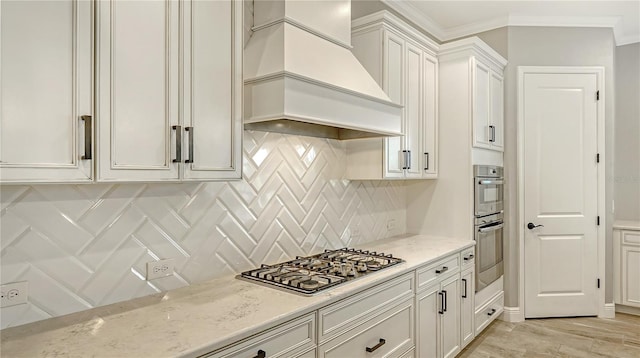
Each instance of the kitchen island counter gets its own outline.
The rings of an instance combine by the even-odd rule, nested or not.
[[[404,235],[397,237],[354,246],[357,248],[387,253],[404,260],[402,263],[310,296],[306,296],[242,280],[229,276],[149,296],[7,329],[0,331],[1,355],[8,357],[62,356],[71,357],[196,356],[210,352],[279,324],[347,297],[448,255],[475,245],[473,240],[417,235]]]

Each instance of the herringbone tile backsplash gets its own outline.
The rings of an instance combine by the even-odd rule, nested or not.
[[[356,182],[341,179],[346,161],[345,144],[338,141],[260,132],[245,131],[244,140],[244,179],[239,181],[179,184],[116,184],[5,186],[1,188],[0,266],[2,283],[27,280],[29,284],[29,304],[3,308],[0,312],[1,328],[14,326],[151,294],[243,271],[265,263],[272,263],[331,248],[352,246],[406,232],[406,201],[403,183],[386,181]],[[146,263],[161,258],[175,258],[176,272],[174,276],[148,281],[144,280]],[[387,230],[387,222],[395,220],[395,228]]]

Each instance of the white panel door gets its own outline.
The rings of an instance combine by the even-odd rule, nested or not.
[[[442,357],[447,358],[455,357],[460,351],[460,303],[459,276],[456,275],[451,278],[443,281],[441,291],[444,295],[444,299],[445,305],[443,309],[444,313],[441,317],[442,327],[441,333],[442,339]]]
[[[490,81],[490,96],[491,100],[490,117],[490,132],[489,132],[491,143],[491,149],[502,151],[504,147],[504,81],[501,75],[491,70]]]
[[[180,162],[172,162],[179,157],[175,143],[180,131],[171,128],[179,124],[178,111],[178,65],[179,57],[178,38],[179,26],[179,1],[125,1],[98,1],[97,25],[98,68],[97,124],[98,148],[98,181],[145,181],[178,180]]]
[[[423,107],[422,109],[423,115],[421,132],[423,137],[422,160],[421,168],[423,169],[422,178],[436,178],[438,171],[438,157],[437,153],[438,141],[438,66],[437,58],[423,52],[423,92],[422,99]]]
[[[423,169],[421,166],[422,160],[422,145],[421,141],[422,119],[422,84],[423,80],[422,63],[422,49],[408,42],[406,44],[406,61],[405,86],[405,105],[404,109],[405,137],[405,148],[408,152],[408,162],[405,168],[405,177],[410,178],[421,178]]]
[[[461,350],[475,338],[475,326],[474,322],[475,310],[474,296],[475,292],[475,271],[473,269],[465,271],[461,275],[460,289],[461,305],[461,313],[460,311],[461,319]]]
[[[416,357],[438,357],[440,327],[440,321],[439,316],[441,299],[439,293],[440,284],[437,284],[416,295],[417,315],[416,350],[417,352]]]
[[[242,2],[234,1],[218,1],[197,0],[185,1],[183,14],[185,26],[183,87],[184,95],[183,114],[186,140],[183,151],[184,179],[239,179],[241,175],[241,157],[242,121],[241,113],[242,73]]]
[[[84,115],[93,116],[93,22],[93,2],[60,0],[56,1],[0,1],[0,8],[0,146],[0,179],[3,183],[14,182],[73,182],[92,181],[92,160],[85,158],[85,125],[80,117]]]
[[[525,317],[545,317],[594,315],[598,314],[596,289],[597,269],[597,165],[596,161],[597,145],[597,74],[525,73],[524,78],[523,108],[524,130],[524,214],[525,224],[544,225],[533,229],[525,229],[524,243],[525,287]]]
[[[473,147],[490,148],[491,144],[489,135],[490,115],[490,68],[475,58],[471,59],[473,70]]]
[[[405,70],[404,66],[405,50],[405,43],[403,39],[388,31],[384,31],[384,45],[385,49],[384,54],[383,89],[393,102],[404,105],[404,89],[403,81]],[[403,160],[404,137],[392,137],[383,139],[385,147],[384,177],[389,178],[400,178],[404,177]],[[402,132],[406,133],[406,126],[403,118],[402,125]]]

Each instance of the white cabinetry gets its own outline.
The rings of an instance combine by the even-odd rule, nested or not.
[[[462,267],[460,287],[461,291],[460,297],[461,297],[460,313],[461,319],[461,349],[464,349],[475,337],[475,326],[474,322],[475,304],[475,268],[474,251],[473,248],[462,253]]]
[[[446,259],[417,270],[417,281],[418,287],[423,287],[429,283],[427,287],[418,291],[416,296],[417,316],[417,337],[416,344],[418,357],[453,357],[461,351],[460,340],[461,331],[460,326],[460,300],[459,253]]]
[[[203,357],[219,358],[243,357],[257,357],[261,358],[272,357],[294,357],[298,358],[309,357],[315,357],[316,339],[315,331],[316,323],[316,317],[314,312],[281,325],[243,341],[236,343],[231,346],[215,352],[211,354],[204,355]]]
[[[485,64],[481,58],[475,56],[470,58],[473,74],[473,81],[472,85],[473,89],[473,147],[489,149],[503,151],[503,125],[504,127],[503,114],[504,110],[503,103],[504,96],[502,71]]]
[[[371,354],[375,356],[398,357],[414,347],[414,306],[413,302],[414,292],[414,276],[412,272],[402,276],[319,310],[319,342],[318,357],[366,357]]]
[[[629,222],[615,222],[614,227],[614,295],[615,303],[620,305],[632,307],[640,308],[640,222],[635,223]]]
[[[0,44],[0,146],[0,179],[1,183],[34,182],[90,182],[93,177],[91,119],[93,105],[93,2],[85,1],[61,0],[57,1],[1,1],[0,6],[1,39]]]
[[[403,105],[402,128],[405,136],[380,139],[363,139],[348,141],[347,146],[348,156],[347,177],[351,179],[409,179],[436,178],[438,165],[437,145],[438,117],[437,107],[438,63],[436,56],[437,45],[388,12],[380,12],[355,20],[352,25],[352,37],[353,53],[383,89],[392,101]]]
[[[241,97],[242,3],[234,1],[215,1],[124,2],[111,0],[98,2],[97,21],[97,67],[98,159],[97,168],[99,181],[165,181],[240,178],[241,111],[239,102]]]

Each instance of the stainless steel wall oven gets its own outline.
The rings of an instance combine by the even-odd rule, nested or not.
[[[503,229],[504,225],[503,216],[503,198],[504,194],[503,187],[504,183],[502,167],[481,165],[474,165],[475,197],[474,238],[476,242],[476,292],[481,290],[499,278],[503,275]]]

